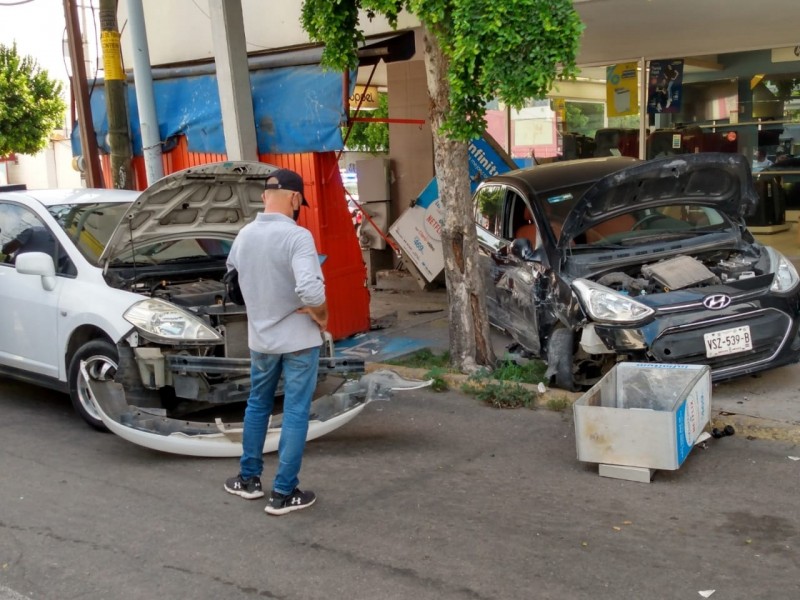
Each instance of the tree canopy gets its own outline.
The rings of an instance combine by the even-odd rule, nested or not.
[[[570,78],[577,73],[576,59],[582,25],[570,0],[305,0],[302,6],[302,24],[312,39],[325,43],[322,59],[323,65],[340,70],[351,69],[358,65],[358,45],[365,38],[359,21],[362,10],[369,19],[381,13],[395,28],[400,11],[405,10],[418,17],[422,25],[422,40],[433,142],[433,155],[442,215],[440,237],[449,305],[450,353],[452,364],[465,372],[474,372],[482,365],[494,365],[495,359],[490,337],[485,285],[485,274],[471,208],[468,151],[468,143],[485,132],[485,112],[488,101],[499,99],[514,107],[521,107],[528,99],[545,97],[558,77]]]
[[[62,87],[61,83],[50,78],[47,71],[40,68],[36,60],[29,56],[20,56],[15,43],[11,47],[0,44],[0,157],[11,153],[34,154],[45,148],[50,134],[61,125],[66,106],[61,96]]]
[[[382,13],[392,26],[396,26],[398,13],[404,9],[417,16],[435,36],[449,60],[447,78],[449,85],[450,110],[444,121],[444,133],[453,140],[468,141],[481,135],[485,128],[485,104],[498,97],[514,108],[522,107],[526,99],[544,97],[551,89],[556,78],[570,78],[576,74],[575,60],[583,26],[570,0],[337,0],[304,0],[302,15],[303,26],[312,39],[324,42],[323,64],[341,71],[358,65],[357,45],[365,39],[359,25],[359,11],[363,9],[369,18]]]

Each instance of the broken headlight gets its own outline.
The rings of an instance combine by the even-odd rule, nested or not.
[[[203,343],[222,343],[223,339],[216,331],[192,314],[172,304],[156,298],[152,298],[138,302],[127,310],[123,316],[129,322],[135,326],[143,337],[152,341],[163,343],[188,342]]]
[[[772,270],[774,274],[773,282],[770,289],[775,292],[786,292],[793,288],[798,282],[798,274],[793,264],[784,256],[779,252],[770,247],[766,247],[770,260]]]
[[[592,319],[603,322],[622,323],[632,323],[641,321],[654,314],[654,310],[634,300],[628,296],[614,291],[606,287],[585,279],[576,279],[573,283],[574,288],[577,292],[583,306]]]

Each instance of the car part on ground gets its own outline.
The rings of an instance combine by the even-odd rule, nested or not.
[[[175,454],[208,457],[239,457],[242,452],[243,423],[239,421],[225,421],[219,417],[204,421],[191,421],[167,417],[166,411],[130,405],[122,385],[112,380],[95,380],[86,371],[87,363],[82,363],[84,377],[88,380],[97,412],[109,430],[128,441],[147,448]],[[390,370],[376,371],[352,380],[336,372],[343,371],[348,376],[363,372],[363,361],[326,358],[320,361],[320,368],[326,380],[318,386],[318,396],[312,401],[307,442],[322,436],[347,423],[360,413],[369,402],[376,400],[388,400],[394,391],[417,388],[430,385],[431,381],[407,380]],[[281,414],[270,418],[263,452],[267,453],[277,451],[280,437]],[[336,375],[326,376],[324,371],[329,371]]]

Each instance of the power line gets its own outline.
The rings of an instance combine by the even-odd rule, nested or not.
[[[14,6],[26,4],[34,1],[32,0],[17,0],[19,1],[11,2],[0,2],[0,6]]]

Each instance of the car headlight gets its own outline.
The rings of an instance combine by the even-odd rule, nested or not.
[[[584,307],[592,319],[603,322],[622,323],[633,323],[641,321],[656,313],[653,309],[634,300],[630,297],[585,279],[578,279],[573,282],[573,286],[582,302]]]
[[[770,289],[775,292],[786,292],[792,289],[798,282],[799,277],[797,271],[792,263],[784,256],[781,253],[770,247],[766,247],[768,253],[770,258],[771,266],[774,276],[773,282]]]
[[[123,317],[140,331],[143,336],[153,341],[166,343],[185,342],[220,343],[224,340],[216,331],[192,314],[174,305],[159,299],[152,298],[138,302],[132,306],[124,313]]]

